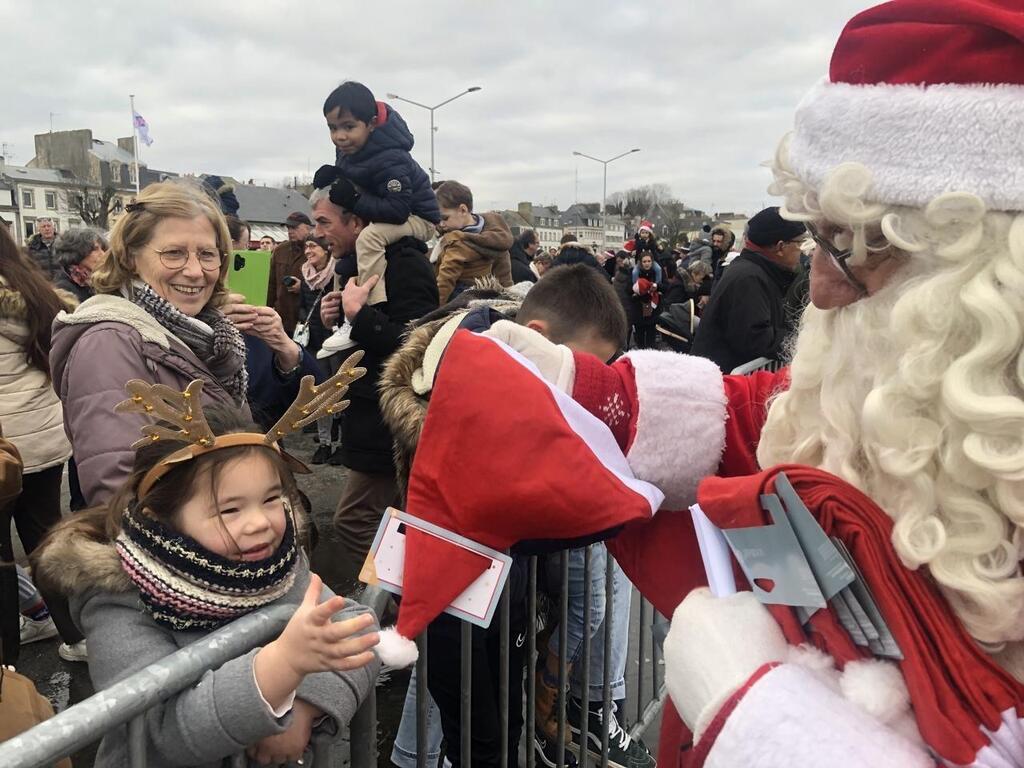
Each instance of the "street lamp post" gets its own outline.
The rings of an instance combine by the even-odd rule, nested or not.
[[[430,115],[430,174],[431,184],[435,179],[435,162],[434,139],[435,128],[434,121],[434,111],[467,94],[481,90],[480,86],[473,86],[458,94],[452,97],[447,99],[436,105],[430,106],[405,98],[393,93],[386,93],[387,98],[406,102],[429,111]]]
[[[627,155],[641,151],[639,148],[634,148],[607,160],[603,160],[578,151],[573,151],[573,156],[581,156],[599,163],[603,164],[603,186],[601,212],[602,240],[602,250],[606,249],[607,245],[606,211],[607,205],[607,168],[608,164]]]

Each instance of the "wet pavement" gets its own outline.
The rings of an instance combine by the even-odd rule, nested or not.
[[[331,545],[335,539],[332,522],[332,516],[345,481],[346,471],[343,467],[321,465],[313,468],[313,474],[297,476],[299,488],[309,497],[312,508],[312,516],[319,533],[319,542],[312,555],[312,567],[332,589],[342,594],[352,585],[342,583],[338,560]],[[86,664],[65,662],[57,654],[58,639],[53,639],[22,646],[19,670],[37,683],[40,693],[47,697],[58,711],[85,699],[93,693]],[[391,749],[398,727],[410,672],[403,670],[383,675],[377,686],[377,723],[378,766],[389,766]],[[642,674],[648,697],[652,689],[650,657],[646,653],[643,665],[638,663],[636,651],[631,650],[627,672],[627,720],[631,723],[638,719],[635,697],[637,677]],[[289,450],[301,459],[308,460],[317,446],[311,434],[289,439]],[[73,755],[73,768],[92,768],[95,753],[95,745]],[[631,649],[636,647],[639,622],[638,595],[634,594],[631,639]],[[645,741],[653,751],[657,743],[658,721],[645,734]],[[63,491],[63,500],[66,510],[68,499],[66,476]]]

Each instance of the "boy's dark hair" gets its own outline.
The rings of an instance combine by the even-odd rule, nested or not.
[[[516,321],[523,325],[532,320],[544,320],[548,326],[550,340],[556,343],[566,343],[592,332],[603,340],[619,345],[625,340],[628,329],[626,316],[615,291],[603,273],[585,264],[575,264],[551,268],[531,287],[516,315]]]
[[[336,109],[349,112],[357,120],[368,123],[377,116],[377,102],[372,92],[363,84],[353,81],[346,81],[333,90],[329,95],[324,103],[323,112],[325,116]]]
[[[576,242],[577,238],[577,235],[573,233],[567,233],[562,236],[560,240],[560,244],[563,245],[569,242]]]
[[[451,209],[457,208],[460,205],[466,205],[467,209],[471,212],[473,211],[473,196],[471,190],[464,185],[456,181],[449,180],[440,185],[435,192],[435,196],[440,207]]]

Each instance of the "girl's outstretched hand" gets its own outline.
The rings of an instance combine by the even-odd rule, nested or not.
[[[323,583],[317,574],[311,574],[310,582],[303,600],[279,637],[260,650],[254,658],[254,671],[258,687],[267,703],[275,710],[285,705],[306,675],[319,672],[353,670],[369,664],[375,657],[371,649],[379,643],[377,631],[358,636],[375,622],[370,612],[339,622],[332,622],[331,617],[345,606],[344,598],[335,595],[322,603],[318,602]]]
[[[274,643],[280,643],[285,649],[285,660],[297,673],[304,674],[333,670],[342,671],[360,668],[374,659],[371,649],[379,643],[378,633],[374,632],[359,636],[361,632],[374,623],[374,617],[369,613],[339,622],[332,622],[331,617],[345,606],[344,597],[336,596],[318,604],[323,582],[317,574],[311,574],[310,582],[302,602],[280,636]]]

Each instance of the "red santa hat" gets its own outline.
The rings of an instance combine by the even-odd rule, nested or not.
[[[623,246],[623,250],[624,250],[631,254],[635,253],[636,247],[635,240],[632,239],[625,242]]]
[[[646,219],[641,221],[638,229],[638,233],[646,231],[653,234],[653,223]]]
[[[448,345],[437,375],[410,475],[406,506],[409,513],[499,552],[524,539],[569,539],[596,535],[633,521],[650,519],[665,497],[655,486],[636,478],[609,428],[563,391],[545,381],[531,361],[497,339],[459,330]],[[383,631],[377,653],[390,666],[405,666],[416,660],[415,638],[491,565],[489,559],[444,540],[407,527],[402,598],[396,628]]]
[[[818,188],[831,170],[845,161],[865,165],[873,175],[872,200],[920,208],[945,191],[967,191],[980,197],[991,210],[1024,211],[1024,152],[1020,151],[1024,127],[1024,14],[1019,0],[896,0],[861,12],[845,26],[834,51],[828,76],[799,103],[788,158],[798,177]]]

